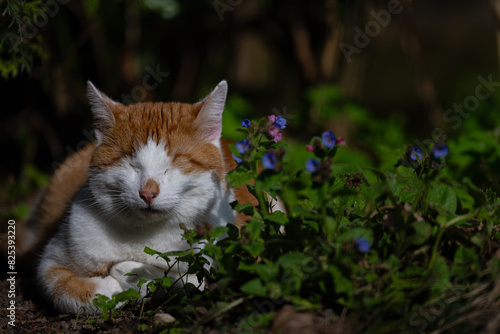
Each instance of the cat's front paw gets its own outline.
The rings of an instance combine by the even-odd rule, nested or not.
[[[165,273],[163,269],[157,267],[142,263],[133,261],[125,261],[117,264],[112,267],[110,271],[110,276],[117,280],[123,289],[126,290],[132,288],[139,292],[143,297],[146,295],[147,291],[145,284],[140,288],[138,286],[139,278],[145,279],[148,281],[159,278],[163,277]]]

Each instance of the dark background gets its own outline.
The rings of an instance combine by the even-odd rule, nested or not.
[[[365,151],[369,157],[371,144],[349,113],[353,104],[376,119],[389,120],[400,128],[407,143],[430,137],[433,129],[442,128],[450,138],[458,136],[472,124],[488,130],[494,128],[499,101],[497,92],[481,104],[459,129],[452,129],[442,116],[444,112],[474,93],[480,76],[499,81],[498,69],[499,27],[495,7],[497,1],[436,1],[432,0],[400,1],[401,13],[392,15],[391,20],[348,60],[341,48],[343,42],[355,47],[356,27],[365,32],[366,23],[376,20],[370,11],[386,10],[391,1],[363,1],[319,0],[314,1],[204,0],[165,0],[161,1],[117,0],[39,0],[26,2],[43,7],[50,5],[54,14],[46,12],[47,19],[23,45],[39,47],[28,62],[31,68],[15,73],[7,71],[11,63],[27,57],[12,51],[12,45],[6,34],[19,32],[8,13],[1,18],[1,80],[0,147],[3,156],[0,171],[1,209],[23,216],[27,209],[18,202],[28,202],[34,191],[44,184],[55,166],[87,139],[82,130],[91,131],[92,121],[86,98],[86,81],[90,80],[113,99],[123,102],[139,102],[143,100],[194,102],[204,97],[222,78],[229,82],[228,119],[227,134],[242,117],[255,118],[273,113],[285,114],[289,120],[286,137],[292,142],[306,143],[311,136],[329,128],[346,138],[353,150]],[[144,80],[148,75],[148,68],[170,73],[152,90],[145,89]],[[2,13],[10,2],[4,0],[0,4]]]

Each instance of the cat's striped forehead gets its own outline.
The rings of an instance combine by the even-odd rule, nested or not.
[[[200,172],[210,170],[222,170],[221,155],[219,149],[201,137],[198,129],[194,123],[201,108],[201,104],[169,103],[157,103],[148,102],[127,106],[119,104],[111,106],[116,123],[103,135],[102,142],[97,147],[91,163],[92,167],[101,169],[120,165],[125,158],[129,159],[149,143],[154,142],[159,146],[163,145],[174,166],[178,166],[186,173]]]

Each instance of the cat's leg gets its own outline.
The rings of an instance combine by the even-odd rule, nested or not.
[[[146,283],[141,286],[140,288],[137,286],[139,282],[139,278],[147,280],[148,282],[165,276],[165,270],[161,268],[138,262],[132,261],[126,261],[115,264],[110,270],[110,274],[120,285],[124,291],[132,288],[140,293],[143,298],[147,293]]]
[[[148,282],[166,276],[173,277],[173,283],[176,282],[175,287],[181,287],[188,282],[198,286],[199,284],[196,275],[186,274],[179,280],[180,274],[172,269],[168,273],[167,270],[154,266],[133,261],[126,261],[115,264],[110,271],[110,275],[118,281],[124,290],[132,288],[139,292],[143,298],[147,293],[146,283],[139,288],[137,285],[140,278],[147,280]],[[130,273],[131,275],[126,275]]]
[[[62,312],[75,313],[82,311],[87,312],[96,310],[91,303],[97,293],[111,298],[115,294],[125,291],[118,281],[111,276],[107,276],[103,277],[99,276],[90,277],[79,274],[53,261],[43,260],[39,270],[39,276],[46,293],[52,300],[56,308]]]

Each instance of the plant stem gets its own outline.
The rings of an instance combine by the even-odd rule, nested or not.
[[[430,261],[429,262],[428,271],[430,272],[432,269],[434,265],[436,257],[437,257],[437,253],[440,241],[443,235],[445,230],[444,228],[440,228],[434,245]]]

